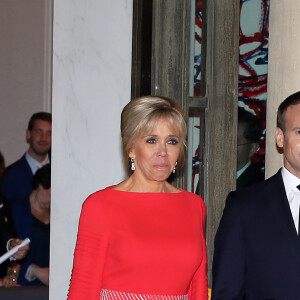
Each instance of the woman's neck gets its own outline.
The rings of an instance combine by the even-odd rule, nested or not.
[[[158,193],[176,193],[180,192],[180,190],[173,186],[165,180],[163,181],[151,181],[141,180],[138,176],[138,178],[133,174],[127,179],[114,187],[114,189],[118,190],[131,192]]]

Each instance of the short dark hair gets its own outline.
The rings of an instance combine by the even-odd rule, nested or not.
[[[262,133],[262,126],[259,119],[257,118],[251,113],[239,107],[238,112],[238,123],[239,123],[245,124],[243,135],[249,142],[254,143],[258,142],[260,140]]]
[[[279,105],[277,113],[277,127],[281,129],[284,133],[285,131],[285,113],[288,107],[294,105],[296,105],[300,103],[300,91],[297,92],[289,96]]]
[[[30,132],[33,128],[36,120],[42,120],[48,122],[52,124],[52,114],[47,112],[36,112],[38,113],[34,113],[31,117],[28,124],[28,128],[27,128]]]
[[[40,184],[44,189],[49,189],[51,186],[51,165],[50,163],[45,165],[44,166],[37,170],[33,177],[32,184],[32,189],[35,190],[37,189]]]

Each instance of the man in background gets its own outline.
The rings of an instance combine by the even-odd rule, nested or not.
[[[13,220],[19,219],[22,215],[24,209],[24,205],[29,205],[28,197],[32,189],[31,185],[33,176],[39,168],[49,163],[49,155],[48,155],[51,145],[52,117],[50,113],[44,112],[39,112],[32,115],[29,121],[27,130],[26,131],[26,140],[29,145],[29,149],[19,160],[7,167],[3,178],[1,182],[3,195],[11,209]]]
[[[237,189],[244,187],[249,186],[253,184],[264,180],[264,174],[262,170],[260,165],[252,160],[253,156],[257,151],[259,146],[259,141],[261,137],[262,133],[262,127],[258,119],[254,115],[247,111],[239,107],[238,114],[237,143]]]

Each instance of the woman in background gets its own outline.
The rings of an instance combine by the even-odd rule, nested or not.
[[[29,200],[24,207],[24,212],[21,219],[14,220],[17,233],[19,237],[24,238],[28,237],[31,241],[30,245],[30,249],[27,256],[24,261],[20,261],[19,269],[15,266],[14,270],[17,275],[19,273],[17,280],[18,284],[23,285],[49,285],[49,265],[50,243],[50,211],[51,189],[51,165],[47,164],[39,169],[35,174],[32,181],[32,191],[29,196]]]
[[[135,99],[124,107],[121,118],[121,132],[125,157],[130,160],[132,176],[117,185],[108,187],[93,194],[84,202],[80,219],[73,269],[68,298],[69,300],[94,299],[108,300],[113,299],[135,299],[202,300],[208,298],[206,265],[207,261],[204,231],[205,223],[205,204],[199,196],[177,188],[167,182],[168,176],[178,168],[184,166],[186,135],[187,130],[183,112],[175,102],[165,98],[148,96]]]

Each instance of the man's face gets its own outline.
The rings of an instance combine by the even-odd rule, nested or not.
[[[283,148],[284,154],[284,165],[287,170],[299,178],[300,178],[300,104],[296,104],[298,105],[293,105],[288,107],[286,111],[284,116],[285,122],[285,133],[283,133],[281,129],[277,127],[276,134],[276,141],[278,147]]]
[[[258,143],[252,142],[250,142],[244,137],[244,133],[246,125],[245,123],[240,122],[238,123],[237,132],[237,170],[241,169],[250,161],[252,157],[255,153],[258,147]]]
[[[51,146],[51,127],[52,129],[51,123],[41,120],[37,119],[39,120],[36,120],[33,127],[31,131],[29,130],[26,131],[26,139],[30,146],[29,151],[33,154],[39,156],[43,156],[47,154]]]

